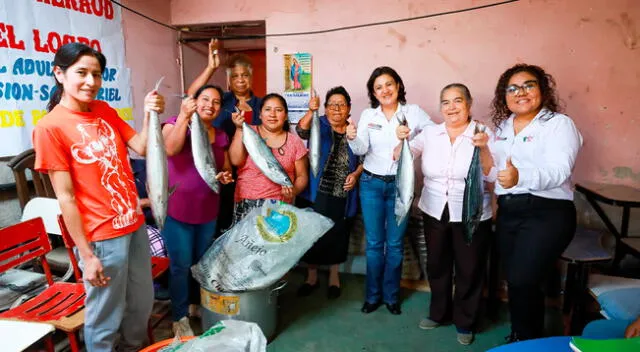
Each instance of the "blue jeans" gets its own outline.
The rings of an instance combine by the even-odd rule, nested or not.
[[[95,287],[84,280],[84,285],[86,293],[85,306],[84,336],[87,352],[110,352],[114,350],[116,338],[120,333],[120,347],[122,351],[138,351],[147,339],[146,330],[153,303],[153,288],[151,274],[151,262],[149,244],[145,225],[141,227],[131,234],[110,239],[91,243],[94,254],[101,262],[106,277],[110,277],[109,285],[102,287]],[[80,268],[84,270],[84,264],[75,248],[75,254],[79,261]]]
[[[624,338],[626,328],[635,321],[631,320],[615,320],[599,320],[593,321],[586,325],[582,333],[582,337],[594,339],[619,339]]]
[[[172,317],[175,322],[186,316],[188,312],[188,307],[190,303],[195,304],[199,304],[199,286],[192,277],[190,270],[191,266],[197,263],[212,243],[214,237],[216,226],[216,220],[202,224],[189,224],[181,222],[167,215],[165,225],[161,233],[166,246],[170,261],[170,269],[169,288],[172,306]]]
[[[366,238],[366,253],[367,263],[366,286],[366,302],[371,303],[382,301],[391,304],[398,303],[398,296],[401,276],[403,256],[404,236],[408,221],[408,217],[398,226],[394,215],[396,187],[396,182],[387,182],[364,173],[360,176],[360,195]]]

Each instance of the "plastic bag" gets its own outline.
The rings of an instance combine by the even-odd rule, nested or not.
[[[194,277],[202,287],[210,291],[227,292],[255,290],[269,287],[279,280],[290,268],[294,266],[309,248],[325,233],[333,226],[333,221],[309,209],[300,209],[288,204],[268,200],[260,207],[254,209],[244,218],[214,242],[198,263],[191,268]]]
[[[266,351],[267,340],[256,323],[232,320],[225,320],[217,323],[200,336],[184,343],[177,341],[159,351],[160,352],[203,352],[207,351],[226,352],[262,352]]]

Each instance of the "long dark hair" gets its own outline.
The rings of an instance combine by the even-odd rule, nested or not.
[[[261,114],[264,106],[267,101],[273,99],[279,100],[282,105],[283,105],[285,112],[287,118],[284,123],[283,128],[284,131],[289,132],[290,130],[290,124],[288,118],[288,107],[285,99],[280,94],[274,93],[270,93],[268,94],[262,98],[259,109]]]
[[[511,77],[516,74],[522,72],[526,72],[534,76],[538,82],[541,93],[541,106],[552,112],[551,117],[557,112],[562,112],[562,108],[556,90],[556,83],[553,77],[547,73],[540,67],[535,65],[521,64],[517,64],[504,72],[500,77],[496,87],[491,105],[491,116],[494,126],[498,129],[500,124],[510,116],[512,112],[508,108],[506,100],[506,88]]]
[[[374,94],[374,83],[377,78],[382,75],[387,74],[392,77],[397,84],[399,84],[398,95],[398,102],[402,104],[406,104],[406,94],[404,85],[402,79],[396,71],[390,67],[386,66],[381,66],[374,69],[367,83],[368,96],[370,100],[370,104],[372,108],[377,108],[380,104]]]
[[[98,51],[82,43],[68,43],[59,48],[54,57],[53,65],[59,67],[64,72],[66,72],[68,68],[74,64],[83,56],[87,55],[95,57],[98,60],[102,73],[106,66],[106,57]],[[64,90],[62,84],[54,77],[56,86],[53,93],[52,93],[47,107],[47,111],[51,111],[60,101]]]

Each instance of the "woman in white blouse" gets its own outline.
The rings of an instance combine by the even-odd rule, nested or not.
[[[350,148],[355,155],[364,155],[364,171],[360,178],[360,198],[366,235],[366,251],[367,265],[365,302],[361,310],[365,314],[375,311],[383,302],[393,315],[401,314],[398,296],[399,291],[403,256],[403,242],[408,216],[399,226],[396,222],[394,211],[395,204],[397,163],[393,159],[393,151],[398,142],[394,131],[399,124],[398,117],[403,114],[411,128],[418,132],[427,125],[432,123],[429,117],[419,106],[406,103],[404,84],[397,72],[389,67],[384,66],[374,69],[367,83],[368,93],[372,107],[362,112],[357,128],[351,123],[347,128],[346,133]]]
[[[419,327],[423,329],[433,329],[444,323],[453,322],[457,329],[457,341],[466,346],[473,342],[483,285],[486,259],[491,232],[491,193],[485,184],[481,221],[469,245],[466,241],[462,222],[463,200],[465,184],[475,145],[480,148],[480,161],[485,182],[495,182],[496,173],[491,152],[490,131],[474,134],[478,122],[471,120],[470,112],[472,100],[469,90],[464,84],[454,83],[443,88],[440,94],[440,110],[445,122],[437,125],[428,126],[409,143],[415,157],[422,156],[421,163],[424,176],[424,184],[418,207],[423,211],[424,232],[427,249],[427,274],[432,293],[429,316],[421,320]],[[397,137],[402,140],[410,135],[410,129],[405,126],[399,126],[396,131]],[[395,151],[396,159],[400,152],[400,144]],[[452,283],[457,287],[452,297]]]
[[[554,264],[573,238],[576,227],[576,211],[573,202],[573,191],[570,179],[577,155],[582,143],[582,137],[569,116],[561,114],[553,78],[538,66],[518,64],[504,72],[498,82],[492,104],[492,118],[496,128],[494,155],[499,170],[495,190],[498,197],[497,232],[499,247],[507,278],[512,331],[507,340],[513,341],[537,338],[544,336],[544,295],[541,287],[545,274]]]

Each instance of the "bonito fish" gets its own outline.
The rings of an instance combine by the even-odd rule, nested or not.
[[[277,184],[288,187],[293,187],[293,184],[280,163],[276,159],[271,150],[266,144],[259,134],[255,131],[245,122],[243,125],[242,141],[250,157],[263,174],[272,181]]]
[[[471,243],[474,234],[480,222],[483,211],[484,184],[483,180],[482,167],[480,161],[480,147],[474,147],[471,162],[465,182],[463,201],[462,218],[463,228],[466,242]],[[486,126],[479,126],[477,122],[474,133],[484,132]]]
[[[312,118],[309,141],[309,153],[310,151],[309,160],[310,164],[313,175],[317,177],[320,167],[321,139],[320,120],[318,110],[314,110]],[[317,96],[314,89],[313,96]]]
[[[153,216],[158,227],[162,230],[167,213],[168,191],[168,171],[167,156],[158,113],[154,111],[150,111],[146,152],[147,185],[149,198]],[[164,77],[163,77],[156,83],[155,90],[157,91]]]
[[[407,138],[402,141],[402,146],[396,176],[396,181],[395,212],[397,224],[400,225],[410,211],[414,197],[415,174],[413,158]],[[407,125],[407,121],[405,117],[401,112],[397,116],[398,120],[401,125]]]
[[[194,112],[191,117],[190,121],[191,137],[191,144],[194,163],[199,175],[214,192],[219,193],[219,183],[216,177],[217,174],[215,161],[207,131],[198,114]]]

